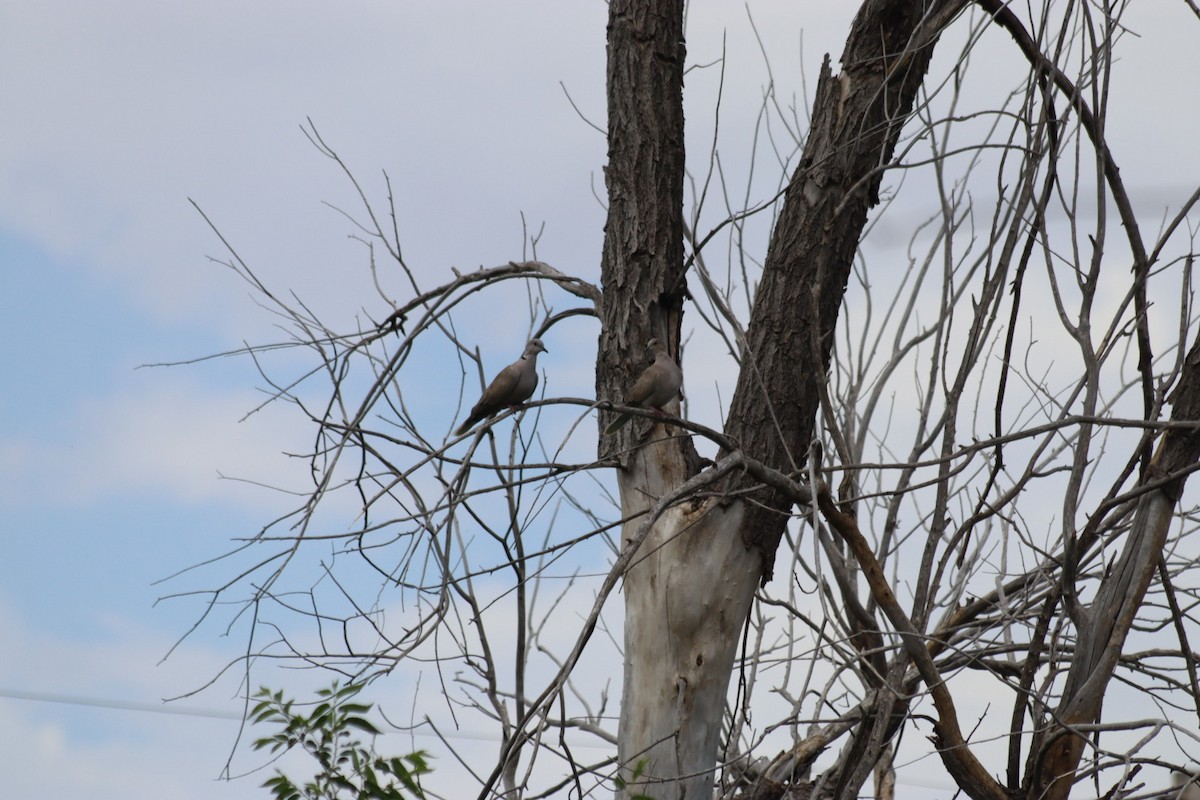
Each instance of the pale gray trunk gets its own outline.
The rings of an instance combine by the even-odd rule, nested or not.
[[[714,500],[676,507],[663,517],[643,544],[624,581],[625,619],[625,664],[619,751],[627,781],[640,776],[632,793],[658,798],[710,798],[714,774],[729,681],[744,622],[761,575],[761,561],[756,550],[745,547],[738,534],[743,515],[740,501],[724,506]],[[655,452],[665,449],[659,444],[642,449],[621,478],[624,514],[643,512],[667,486],[657,482],[662,462],[653,463]],[[651,436],[661,436],[664,426],[654,426]]]
[[[863,4],[847,42],[840,77],[824,66],[818,87],[809,142],[785,198],[752,311],[740,378],[725,428],[751,457],[790,476],[803,466],[819,403],[817,385],[827,366],[833,328],[867,210],[876,202],[882,164],[887,163],[912,105],[940,29],[962,3],[912,0],[869,0]],[[705,800],[711,797],[727,693],[737,648],[757,585],[768,576],[794,500],[785,491],[757,489],[753,500],[709,499],[675,507],[661,518],[625,575],[625,669],[618,751],[626,795]],[[683,0],[611,0],[608,35],[608,215],[602,265],[602,324],[597,365],[597,398],[619,400],[643,365],[638,358],[649,338],[660,338],[678,358],[686,275],[683,266]],[[641,513],[701,469],[690,440],[669,426],[637,419],[614,436],[601,439],[601,455],[619,460],[622,510],[626,516]],[[737,476],[722,486],[745,491],[756,482]],[[625,548],[640,522],[634,518],[622,531]],[[601,414],[601,432],[611,417]]]

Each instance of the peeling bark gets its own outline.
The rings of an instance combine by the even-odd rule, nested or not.
[[[958,2],[939,3],[908,0],[871,0],[860,7],[841,58],[843,71],[835,76],[827,58],[822,67],[813,104],[812,124],[802,158],[791,180],[769,249],[747,333],[746,355],[725,428],[751,457],[789,474],[803,467],[820,401],[820,386],[829,364],[833,334],[852,262],[870,208],[878,202],[878,187],[927,68],[940,30],[963,5]],[[771,578],[774,556],[790,512],[791,500],[776,490],[764,490],[740,531],[742,538],[760,551],[764,560],[764,582]],[[749,481],[735,479],[729,489],[748,489]]]
[[[819,404],[819,383],[829,363],[831,341],[854,252],[887,163],[910,112],[941,27],[961,8],[961,2],[869,0],[860,9],[842,56],[843,72],[835,77],[827,59],[819,80],[808,144],[786,194],[752,312],[744,362],[726,428],[750,456],[790,476],[802,469]],[[758,489],[752,502],[709,500],[662,517],[625,576],[625,668],[618,756],[629,793],[678,798],[710,797],[725,700],[737,645],[756,587],[767,578],[794,500],[783,489]],[[606,175],[610,201],[602,266],[603,300],[596,396],[617,399],[642,366],[635,357],[650,337],[663,338],[677,356],[684,287],[682,236],[683,137],[682,86],[684,52],[681,2],[618,0],[610,4],[608,80],[609,158]],[[639,420],[600,445],[601,454],[620,460],[619,480],[623,515],[633,518],[697,470],[691,441],[666,424]],[[754,478],[741,476],[725,483],[726,491],[755,487]],[[626,547],[636,518],[623,531]]]

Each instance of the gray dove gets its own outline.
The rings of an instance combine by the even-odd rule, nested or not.
[[[502,369],[486,388],[466,419],[454,434],[460,436],[478,422],[497,413],[507,407],[517,407],[532,396],[538,384],[538,376],[536,365],[538,352],[548,352],[539,338],[529,340],[521,357],[516,361]]]
[[[655,360],[641,374],[626,395],[624,401],[626,405],[655,409],[659,409],[676,397],[681,387],[683,378],[681,369],[671,357],[664,342],[654,337],[647,344],[647,350],[653,354]],[[623,413],[605,428],[604,435],[612,435],[628,422],[632,415]]]

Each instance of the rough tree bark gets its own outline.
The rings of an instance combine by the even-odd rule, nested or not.
[[[803,470],[837,317],[855,249],[900,132],[910,113],[940,30],[963,7],[960,1],[868,0],[857,15],[841,59],[843,73],[835,76],[826,61],[818,83],[809,140],[788,189],[759,284],[726,430],[747,455],[787,475]],[[725,701],[737,646],[757,586],[770,577],[774,555],[796,499],[783,489],[758,489],[750,502],[729,495],[757,484],[747,474],[726,482],[723,495],[677,508],[660,520],[625,576],[625,668],[618,756],[629,793],[676,798],[710,797]],[[618,399],[642,364],[635,358],[649,337],[665,338],[677,355],[684,284],[682,238],[683,135],[682,90],[684,50],[681,0],[618,0],[610,4],[608,82],[609,118],[608,213],[602,270],[604,294],[596,396]],[[638,421],[601,446],[602,455],[617,457],[626,547],[643,514],[659,497],[700,470],[689,439],[668,425]]]
[[[842,72],[834,76],[827,61],[823,64],[813,104],[812,123],[804,152],[790,183],[771,242],[748,329],[745,356],[725,430],[748,454],[785,473],[804,468],[829,360],[833,334],[854,255],[869,209],[877,203],[879,185],[901,130],[910,114],[940,31],[965,4],[957,1],[871,0],[862,5],[854,21],[841,58]],[[766,565],[764,579],[770,579],[773,557],[788,518],[791,500],[778,490],[768,490],[746,520],[741,533],[745,541],[762,552]]]
[[[618,753],[631,793],[646,792],[653,796],[704,797],[711,793],[712,775],[731,663],[754,586],[740,577],[758,572],[758,558],[727,533],[736,515],[689,505],[665,516],[641,546],[641,555],[625,574],[625,669]],[[684,294],[683,215],[684,156],[682,95],[684,55],[682,0],[620,0],[610,4],[608,59],[609,162],[606,171],[609,205],[602,269],[602,328],[597,369],[597,397],[619,398],[644,365],[640,358],[648,338],[663,338],[678,359]],[[623,463],[618,477],[627,546],[643,515],[659,498],[698,470],[692,441],[668,425],[636,419],[600,446]],[[602,413],[599,425],[602,432],[609,419]],[[678,414],[677,402],[666,410]],[[665,792],[660,782],[675,784]]]

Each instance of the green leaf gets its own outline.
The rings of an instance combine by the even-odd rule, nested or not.
[[[374,708],[373,704],[349,701],[362,691],[364,684],[353,683],[342,685],[338,681],[316,693],[322,699],[307,716],[293,709],[293,700],[284,698],[282,690],[272,693],[263,686],[254,698],[259,700],[247,718],[254,724],[272,724],[281,728],[275,734],[254,739],[251,746],[256,750],[270,748],[271,753],[300,744],[318,763],[316,775],[300,789],[281,772],[263,784],[279,800],[402,800],[408,797],[423,800],[424,795],[416,778],[431,771],[425,750],[398,757],[382,758],[356,737],[359,732],[378,737],[382,731],[366,717]]]
[[[354,792],[358,792],[358,787],[346,777],[334,774],[336,775],[331,776],[331,783],[335,785],[339,788]]]
[[[365,719],[357,717],[349,717],[344,720],[344,724],[348,727],[363,731],[372,735],[380,735],[382,732],[371,723]]]
[[[339,699],[351,697],[357,694],[362,690],[363,686],[362,684],[350,683],[339,689],[336,688],[336,684],[335,682],[333,695]]]
[[[262,785],[271,789],[273,795],[279,800],[298,800],[301,796],[300,790],[295,787],[288,778],[278,771],[276,776],[265,781]]]

